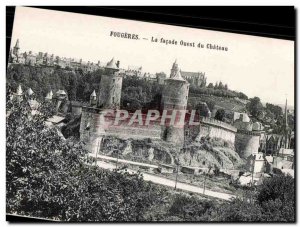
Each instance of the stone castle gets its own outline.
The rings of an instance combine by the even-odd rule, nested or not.
[[[120,104],[122,85],[122,77],[114,58],[105,66],[105,75],[102,76],[99,87],[99,92],[98,97],[95,90],[90,97],[90,104],[82,107],[82,111],[80,129],[80,134],[81,140],[85,141],[90,152],[99,152],[102,140],[107,135],[123,138],[132,138],[136,139],[147,138],[164,141],[168,143],[182,147],[185,142],[196,141],[201,139],[201,137],[219,138],[230,143],[236,147],[238,153],[242,155],[252,153],[257,153],[260,145],[259,141],[260,135],[259,131],[244,132],[229,124],[207,117],[199,117],[200,125],[194,126],[186,125],[182,127],[176,127],[169,125],[160,125],[159,123],[147,126],[130,126],[121,124],[117,126],[106,127],[106,116],[107,110],[112,110],[116,111],[120,108]],[[183,111],[187,110],[187,105],[190,83],[183,78],[177,62],[175,61],[172,66],[169,78],[164,80],[164,86],[162,95],[161,106],[163,110],[170,111],[174,110]],[[189,110],[185,114],[190,115]]]
[[[253,153],[260,151],[270,154],[272,154],[287,143],[286,137],[275,135],[266,135],[261,127],[255,123],[250,123],[245,117],[245,113],[234,117],[233,125],[222,122],[209,117],[200,117],[200,126],[185,126],[180,128],[168,125],[163,126],[158,123],[147,127],[141,127],[137,126],[131,127],[122,124],[118,126],[104,127],[105,117],[106,110],[116,110],[120,108],[123,77],[141,74],[142,67],[138,67],[137,69],[129,67],[127,71],[120,68],[120,62],[113,59],[104,66],[100,66],[99,62],[96,64],[88,62],[86,63],[81,60],[67,59],[45,53],[34,54],[30,51],[29,53],[21,53],[20,50],[19,40],[17,40],[9,55],[9,63],[16,64],[22,64],[34,66],[60,66],[61,68],[82,69],[87,72],[96,70],[100,67],[105,70],[105,74],[101,76],[98,95],[94,90],[90,97],[89,105],[84,106],[73,101],[68,101],[65,91],[57,91],[54,96],[52,90],[48,93],[46,99],[50,99],[55,96],[57,104],[57,111],[63,108],[66,112],[71,105],[71,111],[78,114],[82,114],[81,120],[80,131],[81,139],[87,142],[88,146],[91,151],[95,152],[100,149],[102,138],[106,135],[129,138],[150,138],[164,141],[181,146],[186,142],[197,141],[202,137],[219,138],[235,145],[236,150],[241,157],[245,158]],[[206,80],[205,73],[194,73],[181,71],[176,60],[172,65],[170,76],[157,80],[158,78],[150,79],[156,82],[163,85],[161,105],[161,109],[169,111],[170,115],[173,110],[183,111],[187,110],[186,115],[192,114],[187,109],[187,104],[190,85],[202,86],[206,84]]]
[[[234,113],[233,125],[212,118],[199,116],[198,120],[200,124],[196,125],[185,124],[181,127],[176,127],[168,124],[162,125],[160,120],[164,117],[169,118],[174,110],[179,111],[184,111],[185,117],[192,115],[191,111],[187,108],[187,104],[190,84],[182,76],[178,65],[176,61],[173,63],[169,77],[164,80],[161,103],[161,107],[164,111],[160,117],[150,125],[129,125],[125,122],[115,125],[107,125],[107,120],[114,120],[115,116],[106,115],[109,112],[118,113],[120,106],[122,90],[123,74],[120,70],[116,61],[113,59],[104,66],[105,74],[101,76],[98,93],[94,90],[90,96],[89,104],[84,105],[68,100],[68,94],[63,90],[54,91],[49,91],[45,98],[55,104],[57,115],[48,121],[55,126],[60,127],[64,114],[70,111],[77,116],[81,115],[80,122],[80,139],[86,143],[88,150],[95,154],[99,152],[101,148],[114,147],[114,141],[125,141],[128,139],[131,141],[121,144],[130,148],[132,141],[139,142],[139,140],[148,141],[155,141],[155,144],[164,144],[161,148],[140,147],[141,151],[147,149],[156,155],[156,160],[173,164],[175,157],[167,150],[163,147],[167,144],[174,148],[176,152],[194,142],[199,142],[204,138],[212,138],[219,139],[230,144],[231,150],[234,147],[239,157],[249,161],[252,157],[264,157],[254,161],[261,164],[266,162],[264,155],[274,156],[274,167],[286,168],[286,165],[291,165],[292,161],[284,159],[290,158],[286,152],[294,148],[294,135],[286,136],[274,135],[266,134],[261,123],[257,122],[253,123],[246,113]],[[26,99],[31,108],[35,111],[38,104],[35,99],[35,95],[30,87],[24,93],[20,84],[16,92],[13,96],[18,100]],[[265,165],[260,165],[254,170],[259,172],[264,171]],[[129,119],[136,113],[129,113]],[[142,118],[147,118],[147,114],[142,114]],[[162,154],[156,149],[162,149]],[[285,114],[287,117],[287,109]]]

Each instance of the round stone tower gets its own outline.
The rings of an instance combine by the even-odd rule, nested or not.
[[[102,139],[105,134],[105,121],[103,112],[99,109],[91,106],[90,107],[84,106],[82,110],[80,129],[80,139],[86,143],[87,144],[87,148],[91,153],[95,155],[100,149]]]
[[[53,96],[53,93],[51,89],[50,92],[48,92],[45,98],[45,99],[49,101],[52,100]]]
[[[105,74],[101,76],[99,94],[97,100],[97,95],[95,91],[90,95],[90,106],[84,106],[82,110],[80,129],[80,136],[81,140],[85,141],[87,145],[87,149],[95,155],[100,151],[102,140],[106,133],[105,129],[109,126],[105,120],[105,116],[110,109],[120,109],[120,104],[122,85],[122,76],[118,73],[119,69],[117,64],[114,59],[108,62],[105,68]]]
[[[170,78],[165,80],[164,88],[162,96],[162,110],[163,108],[162,119],[166,115],[169,117],[176,112],[176,121],[179,119],[184,112],[186,110],[188,97],[189,88],[189,84],[186,80],[182,78],[177,62],[175,61],[171,70]],[[184,140],[184,125],[179,125],[168,123],[165,120],[165,124],[163,127],[162,133],[162,138],[167,141],[178,144],[183,144]]]
[[[90,105],[92,106],[96,106],[97,102],[97,98],[95,90],[94,90],[92,94],[90,96]]]
[[[238,153],[241,158],[248,158],[249,156],[253,154],[257,154],[260,144],[260,132],[250,131],[246,131],[238,130],[236,134],[235,143],[236,152]]]
[[[26,93],[26,98],[29,99],[33,99],[34,92],[33,92],[31,88],[29,88]]]
[[[23,91],[21,86],[20,83],[17,89],[17,91],[15,95],[16,95],[16,100],[20,102],[21,101],[23,100]]]
[[[102,75],[101,77],[98,102],[98,107],[102,109],[119,109],[120,107],[121,94],[122,84],[122,76],[118,73],[119,69],[114,59],[114,58],[109,62],[108,62],[105,68],[105,75]]]

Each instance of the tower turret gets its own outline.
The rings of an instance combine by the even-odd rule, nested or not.
[[[19,44],[19,40],[18,38],[14,47],[13,46],[13,51],[12,51],[14,56],[12,57],[14,58],[13,61],[15,63],[19,63],[19,48],[20,50]]]
[[[51,89],[50,92],[48,92],[45,98],[47,100],[52,100],[53,96],[53,93]]]
[[[175,75],[179,70],[177,60],[177,58],[173,64],[172,68],[171,69],[170,78],[173,78]]]
[[[26,93],[27,98],[29,99],[33,99],[33,95],[34,93],[31,88],[29,88]]]
[[[19,53],[19,48],[20,50],[19,43],[19,39],[17,39],[16,43],[13,49],[13,54],[17,56]]]
[[[118,73],[119,69],[116,64],[114,57],[112,60],[108,62],[105,68],[105,75],[101,75],[100,87],[99,91],[98,106],[99,108],[110,109],[119,109],[120,107],[121,94],[122,84],[122,76]]]
[[[21,86],[20,83],[17,89],[16,95],[16,99],[19,101],[22,101],[23,97],[23,91]]]
[[[176,116],[179,116],[180,114],[184,114],[183,119],[184,119],[187,104],[189,88],[189,84],[186,80],[182,78],[177,62],[175,61],[171,70],[170,78],[166,79],[162,96],[162,107],[165,114],[167,113],[168,116],[177,113]],[[164,140],[174,143],[179,144],[183,144],[184,140],[184,125],[179,126],[175,126],[171,124],[166,124],[162,136]]]
[[[97,105],[97,99],[95,89],[90,96],[90,105],[93,106]]]

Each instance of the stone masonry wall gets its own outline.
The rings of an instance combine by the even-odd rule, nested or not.
[[[102,75],[101,77],[99,93],[98,102],[98,106],[102,108],[119,108],[120,104],[121,97],[122,83],[123,79],[122,76],[115,74],[111,75]]]
[[[246,158],[250,156],[251,154],[256,153],[258,152],[259,144],[259,138],[260,138],[259,134],[251,132],[248,132],[238,131],[237,135],[236,133],[235,145],[236,151],[239,155],[242,158]]]

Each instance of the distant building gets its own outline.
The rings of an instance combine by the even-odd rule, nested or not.
[[[291,149],[280,148],[280,149],[277,156],[283,158],[284,160],[293,161],[294,159],[294,151],[295,150]]]
[[[162,72],[161,73],[157,73],[156,76],[156,80],[159,85],[163,85],[166,78],[166,74]]]
[[[148,72],[149,73],[144,73],[143,78],[144,80],[152,82],[156,82],[157,81],[156,77],[157,78],[155,74],[152,74]]]
[[[125,76],[129,76],[129,77],[131,76],[142,77],[142,66],[128,66],[128,68],[129,69],[125,70]]]
[[[42,66],[53,67],[55,66],[64,69],[73,70],[77,70],[81,69],[84,72],[92,72],[97,70],[101,68],[99,60],[97,63],[89,62],[86,63],[81,60],[83,59],[77,60],[73,58],[67,58],[58,56],[54,56],[54,54],[50,54],[41,52],[36,53],[35,55],[32,51],[21,53],[20,50],[19,38],[16,42],[15,46],[10,50],[8,62],[11,64],[11,63],[16,64],[22,64],[30,66]]]
[[[253,154],[248,157],[246,165],[249,172],[258,173],[266,172],[265,171],[265,163],[267,162],[266,158],[265,158],[263,153],[256,153],[258,154]]]
[[[252,121],[246,113],[240,113],[234,112],[233,123],[234,121],[233,125],[239,130],[246,131],[252,131],[253,124]]]
[[[32,51],[28,51],[30,52],[26,55],[25,61],[25,65],[35,66],[36,64],[36,55],[33,54]]]
[[[252,128],[253,131],[263,131],[264,129],[264,128],[262,124],[263,123],[258,122],[254,122],[256,123],[253,123]]]
[[[205,87],[207,79],[204,72],[193,72],[181,71],[181,73],[182,77],[186,80],[192,85],[196,86],[197,87]]]
[[[250,119],[247,113],[234,112],[233,122],[234,122],[239,119],[240,120],[242,120],[242,122],[250,122]]]

